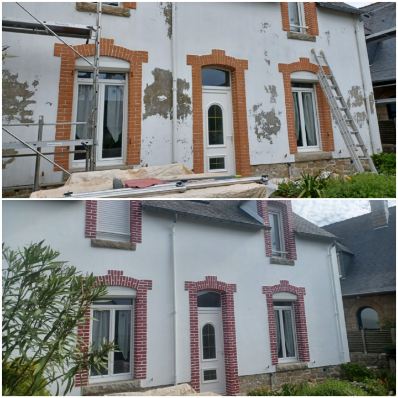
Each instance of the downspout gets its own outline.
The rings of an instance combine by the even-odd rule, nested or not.
[[[171,37],[172,65],[172,163],[176,163],[176,149],[177,127],[177,106],[178,108],[177,99],[177,60],[176,56],[177,44],[177,38],[176,31],[177,33],[176,17],[177,3],[172,1],[172,33]]]
[[[178,332],[177,325],[177,291],[176,268],[175,239],[176,241],[175,235],[177,219],[177,214],[175,214],[174,220],[171,229],[171,266],[172,270],[173,298],[173,309],[172,313],[173,317],[173,327],[174,345],[173,349],[174,353],[174,360],[173,362],[174,370],[173,374],[174,378],[173,384],[177,385],[178,380],[177,373],[177,345],[178,341],[177,330]]]
[[[344,359],[344,349],[342,331],[341,333],[342,328],[340,316],[338,307],[336,291],[335,277],[334,272],[334,268],[332,256],[332,250],[335,244],[333,243],[329,245],[328,249],[329,269],[332,289],[332,293],[334,305],[334,315],[336,319],[336,326],[337,326],[339,349],[340,359],[343,363]]]
[[[366,41],[364,41],[364,32],[363,23],[359,17],[354,17],[355,34],[358,58],[360,66],[360,71],[366,111],[369,130],[371,149],[371,153],[377,153],[381,151],[381,144],[380,139],[376,141],[376,137],[380,136],[377,118],[372,118],[371,106],[369,97],[371,92],[373,92],[373,88],[371,80],[367,50],[366,45]],[[374,108],[375,104],[373,104]]]

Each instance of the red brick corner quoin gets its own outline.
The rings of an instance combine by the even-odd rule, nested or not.
[[[262,291],[266,296],[267,309],[268,313],[268,322],[270,338],[270,343],[272,364],[274,365],[278,364],[277,334],[273,300],[273,294],[283,292],[294,294],[298,298],[293,304],[297,339],[298,359],[303,362],[310,362],[307,328],[304,302],[305,288],[291,285],[285,280],[281,280],[280,284],[271,286],[263,286]]]
[[[294,103],[292,89],[291,73],[302,71],[310,72],[316,75],[320,69],[317,65],[310,63],[309,58],[300,58],[299,61],[289,64],[278,64],[279,71],[283,74],[284,89],[285,95],[286,114],[287,120],[289,145],[291,154],[294,154],[298,152],[295,125]],[[316,92],[320,129],[320,133],[321,149],[326,152],[334,151],[334,143],[332,119],[329,105],[327,99],[322,90],[318,82],[315,86]],[[330,74],[330,71],[325,67],[325,72]]]
[[[185,290],[189,291],[190,330],[191,369],[191,385],[194,390],[200,392],[200,350],[199,341],[198,318],[197,293],[205,290],[215,291],[221,295],[224,344],[226,381],[226,395],[237,395],[239,392],[239,386],[237,356],[235,324],[234,305],[233,293],[236,293],[236,285],[217,281],[217,276],[206,276],[204,281],[194,282],[185,281]]]
[[[107,275],[96,277],[98,284],[102,284],[106,286],[118,286],[130,288],[136,290],[136,296],[134,302],[134,324],[133,339],[134,343],[133,374],[134,379],[145,379],[147,372],[147,291],[152,289],[152,281],[148,280],[139,280],[129,277],[123,275],[123,271],[109,270]],[[87,351],[90,343],[90,327],[91,325],[90,312],[87,312],[85,321],[78,326],[78,336],[82,341],[81,352]],[[80,373],[76,375],[75,382],[76,387],[86,386],[88,384],[89,370],[85,369]]]
[[[142,205],[141,201],[136,201],[132,200],[134,201],[130,201],[130,243],[142,243]],[[85,237],[88,238],[95,239],[97,234],[97,200],[87,200],[85,203]]]
[[[201,71],[204,66],[213,66],[231,71],[231,81],[233,120],[236,171],[238,175],[246,176],[251,175],[249,152],[248,131],[246,104],[245,71],[248,67],[248,61],[227,56],[223,50],[213,49],[211,54],[202,56],[194,55],[187,55],[187,64],[192,66],[192,99],[193,121],[193,168],[196,173],[204,173],[204,142],[203,121],[202,98],[202,82]]]
[[[114,39],[103,39],[100,41],[100,55],[124,60],[130,63],[130,67],[128,83],[128,113],[127,117],[128,125],[127,150],[127,157],[126,161],[127,165],[136,165],[140,163],[141,143],[141,124],[142,102],[142,64],[148,62],[148,53],[145,51],[133,51],[123,47],[114,45]],[[72,121],[73,94],[74,90],[75,61],[78,57],[67,45],[56,43],[54,46],[54,55],[61,58],[57,116],[57,123]],[[69,160],[68,147],[58,147],[54,149],[56,153],[54,157],[55,162],[59,164],[66,169],[70,169]],[[71,125],[57,125],[55,139],[58,140],[67,140],[71,139]],[[95,52],[95,48],[94,44],[85,44],[73,46],[82,56],[87,57],[94,56]],[[55,172],[60,168],[54,167]]]

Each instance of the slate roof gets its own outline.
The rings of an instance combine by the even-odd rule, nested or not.
[[[394,81],[396,78],[396,37],[394,35],[367,44],[371,74],[373,83],[377,83],[389,81]],[[365,26],[365,35],[375,34],[396,27],[396,4],[393,2],[384,3],[378,2],[361,8],[363,21]]]
[[[356,15],[360,15],[361,11],[357,8],[351,6],[343,2],[317,2],[317,4],[321,7],[332,9],[336,11],[339,11],[349,13]]]
[[[144,210],[173,213],[177,213],[180,215],[209,222],[214,222],[228,224],[243,227],[247,227],[257,229],[262,229],[265,225],[241,209],[239,206],[242,202],[237,200],[227,201],[176,201],[168,200],[166,201],[144,201],[143,206]],[[334,235],[326,231],[298,215],[294,214],[294,228],[296,233],[304,236],[327,239],[335,239]]]
[[[337,236],[342,244],[347,247],[354,253],[353,262],[347,271],[346,277],[341,280],[342,294],[345,296],[380,293],[395,292],[396,288],[395,254],[396,207],[389,208],[389,224],[387,228],[373,229],[371,221],[371,213],[322,227]]]

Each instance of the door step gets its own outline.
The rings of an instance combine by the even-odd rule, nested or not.
[[[140,386],[140,380],[136,379],[137,380],[118,381],[102,383],[97,383],[89,385],[82,387],[82,395],[89,396],[98,396],[111,394],[118,393],[138,391],[144,390]]]

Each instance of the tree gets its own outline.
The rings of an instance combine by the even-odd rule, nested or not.
[[[77,333],[77,326],[84,320],[92,302],[106,294],[106,287],[96,283],[96,279],[92,274],[84,275],[76,271],[75,267],[58,260],[60,253],[46,246],[43,241],[28,246],[20,250],[15,251],[3,245],[3,290],[2,294],[3,312],[2,366],[3,370],[3,395],[44,395],[50,385],[55,384],[57,388],[56,395],[63,389],[63,394],[70,392],[73,386],[75,375],[83,369],[92,368],[99,369],[103,366],[109,351],[114,349],[113,343],[105,342],[98,348],[88,347],[84,351],[80,349],[82,343]]]

